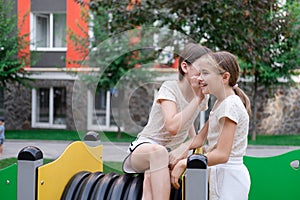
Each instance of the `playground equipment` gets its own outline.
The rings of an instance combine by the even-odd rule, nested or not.
[[[208,198],[208,176],[207,163],[207,159],[204,155],[200,154],[194,154],[190,156],[189,155],[187,162],[187,168],[185,173],[183,177],[184,183],[184,188],[183,186],[184,193],[183,197],[184,196],[186,200],[198,200],[196,199],[207,200]]]
[[[265,199],[280,200],[284,199],[289,200],[299,200],[300,198],[299,182],[300,178],[300,171],[299,167],[300,155],[300,149],[288,152],[284,154],[272,157],[254,157],[244,156],[244,162],[248,169],[250,174],[251,181],[251,185],[249,197],[249,200],[267,200]]]
[[[86,199],[97,200],[102,199],[123,200],[129,200],[141,199],[142,194],[143,174],[121,174],[113,173],[103,174],[102,145],[99,145],[99,141],[90,135],[84,139],[90,141],[78,141],[71,143],[57,159],[47,164],[43,165],[43,155],[41,150],[36,147],[31,146],[23,148],[18,155],[18,160],[17,164],[12,165],[4,169],[0,170],[0,183],[5,182],[0,189],[1,195],[10,200],[30,200],[55,200]],[[171,199],[177,200],[182,199],[182,192],[173,188],[171,191]]]
[[[43,153],[37,147],[25,147],[19,153],[17,163],[0,170],[0,189],[1,199],[16,200],[32,200],[87,199],[95,200],[102,199],[111,199],[115,200],[122,199],[141,199],[142,191],[143,174],[137,174],[133,175],[112,173],[103,174],[102,147],[97,138],[89,136],[85,138],[92,137],[86,142],[76,141],[69,145],[59,158],[50,163],[43,165]],[[249,196],[249,200],[282,199],[296,200],[300,199],[300,190],[298,190],[298,181],[300,178],[299,166],[291,165],[291,163],[299,163],[300,157],[300,150],[296,150],[277,156],[260,158],[244,156],[244,162],[249,170],[251,178],[251,188]],[[207,158],[200,154],[195,154],[188,158],[187,169],[183,177],[182,190],[172,190],[170,199],[201,200],[206,200],[208,195],[207,175]]]

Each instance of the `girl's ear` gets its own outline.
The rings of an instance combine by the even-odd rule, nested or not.
[[[229,72],[225,72],[222,76],[223,76],[223,81],[224,83],[228,83],[230,78],[230,73]]]
[[[187,69],[188,65],[187,63],[183,61],[181,64],[182,71],[185,73],[187,73]]]

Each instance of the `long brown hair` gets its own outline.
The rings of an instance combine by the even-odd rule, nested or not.
[[[240,67],[237,60],[236,56],[226,51],[221,51],[217,52],[209,53],[209,55],[216,63],[221,73],[225,72],[229,72],[230,74],[229,82],[229,86],[233,87],[235,94],[239,96],[243,103],[247,111],[249,116],[251,116],[251,108],[250,101],[248,97],[242,89],[238,87],[237,83],[240,73]]]
[[[182,62],[185,62],[190,65],[192,64],[199,58],[207,53],[212,52],[209,48],[200,45],[195,43],[188,43],[180,54],[179,57],[178,72],[179,70],[179,80],[182,80],[185,73],[184,72],[181,67]]]

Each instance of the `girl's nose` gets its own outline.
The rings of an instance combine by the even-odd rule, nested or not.
[[[204,80],[202,75],[201,72],[197,79],[198,80]]]

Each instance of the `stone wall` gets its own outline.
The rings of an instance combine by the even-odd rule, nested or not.
[[[32,97],[31,88],[22,86],[16,84],[12,84],[8,86],[8,90],[6,90],[4,94],[4,114],[6,121],[5,125],[7,129],[14,130],[22,130],[31,128],[31,111]],[[35,80],[31,85],[34,87],[65,87],[67,96],[66,98],[67,106],[67,111],[66,121],[67,129],[75,130],[75,126],[73,118],[72,107],[72,97],[73,85],[74,81],[58,80]]]
[[[263,87],[258,88],[258,93],[255,104],[257,108],[257,134],[269,134],[273,135],[286,134],[300,134],[300,87],[297,86],[288,88],[283,86],[273,89],[266,89]],[[159,89],[159,84],[140,87],[130,94],[125,92],[124,99],[121,103],[127,103],[121,107],[125,108],[120,114],[122,118],[122,125],[126,132],[133,133],[140,131],[147,122],[149,112],[153,103],[154,93],[154,89]],[[4,115],[6,119],[6,128],[12,130],[31,129],[31,101],[32,103],[31,89],[23,86],[14,84],[9,86],[9,90],[5,90],[4,97]],[[67,119],[66,124],[68,130],[87,130],[87,91],[78,86],[81,92],[77,92],[73,98],[73,89],[74,81],[58,80],[36,80],[34,83],[35,87],[66,87],[67,93]],[[240,84],[251,100],[252,92],[248,84]],[[252,126],[250,126],[250,135],[252,130]],[[76,104],[73,110],[71,106]]]
[[[257,113],[257,133],[260,134],[281,135],[290,134],[300,134],[300,88],[297,86],[288,88],[284,86],[281,86],[277,88],[269,91],[263,89],[260,89],[256,104],[258,112]]]
[[[15,85],[9,85],[8,88],[10,90],[5,90],[4,93],[4,111],[5,123],[6,129],[11,129],[15,130],[24,129],[30,129],[31,127],[31,91],[30,89],[18,84],[13,84]]]
[[[263,87],[259,87],[256,99],[255,105],[257,109],[257,118],[256,122],[257,134],[281,135],[288,134],[300,134],[300,89],[299,85],[292,87],[278,86],[277,88],[267,89]],[[141,125],[145,124],[152,104],[149,99],[153,98],[153,92],[149,90],[143,89],[139,89],[131,98],[130,103],[131,101],[130,107],[131,119],[135,121],[136,123]],[[240,86],[244,91],[248,95],[253,107],[252,96],[253,92],[251,89],[250,83],[241,83]],[[214,101],[215,97],[211,97],[210,106],[213,106]],[[251,134],[253,127],[253,123],[250,127],[249,134]],[[208,110],[206,117],[207,119],[209,111]],[[251,117],[250,122],[254,122]],[[147,99],[146,101],[140,99]],[[156,86],[157,90],[159,88]]]
[[[82,134],[86,132],[87,128],[87,94],[88,88],[86,88],[86,85],[79,81],[75,81],[77,82],[74,85],[74,89],[72,86],[72,90],[68,91],[71,94],[72,98],[70,101],[70,105],[72,116],[69,117],[69,120],[72,121],[73,125],[72,130],[82,131],[81,132],[80,137],[84,137],[83,136]],[[73,89],[75,92],[76,93],[73,93]],[[73,112],[72,109],[72,105],[73,107]]]
[[[161,85],[156,83],[157,84],[149,84],[139,87],[132,92],[128,93],[125,93],[123,102],[128,102],[128,104],[123,104],[124,109],[122,113],[124,123],[121,125],[124,127],[124,131],[128,133],[132,133],[135,134],[141,131],[143,127],[147,124],[150,110],[153,103],[154,95],[154,91],[158,89]]]

